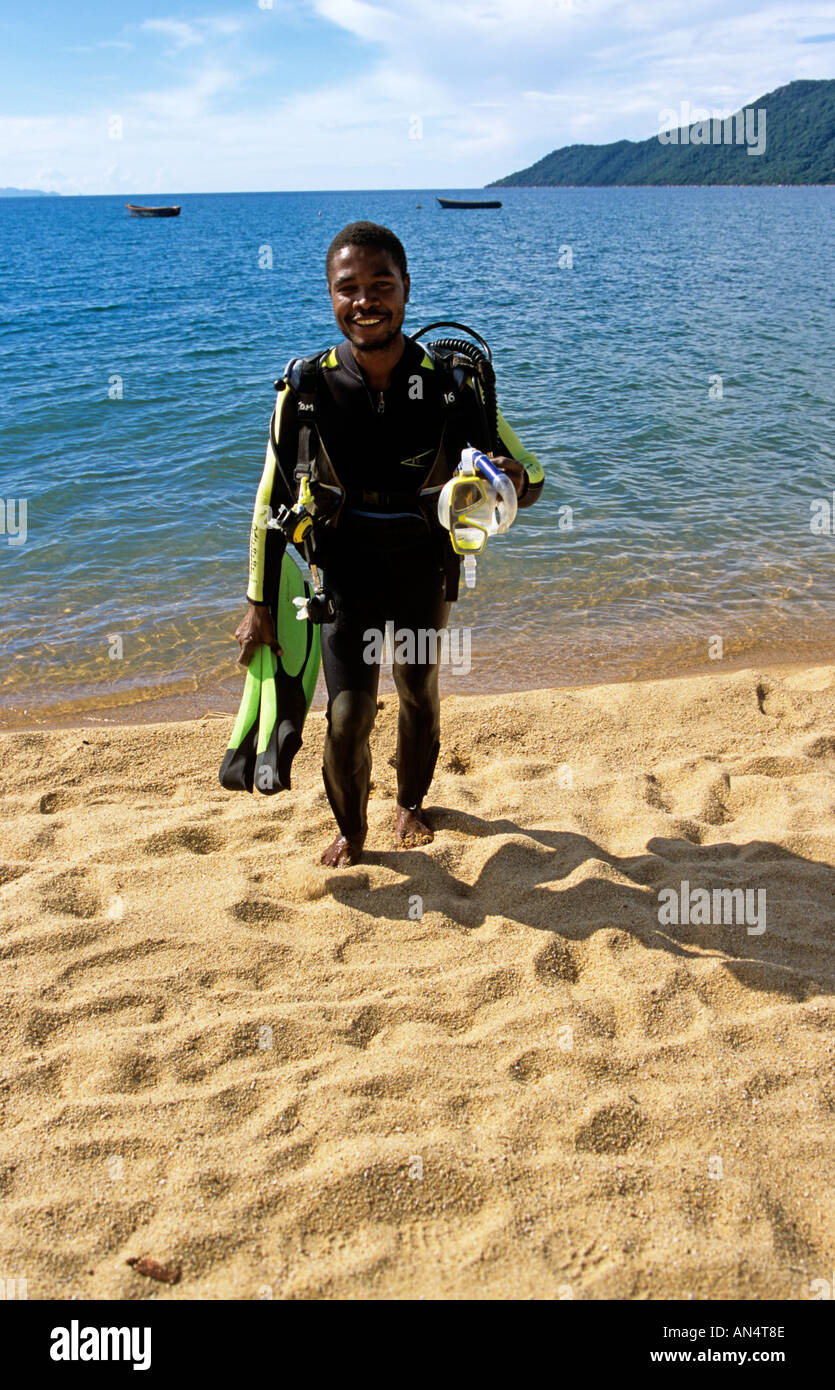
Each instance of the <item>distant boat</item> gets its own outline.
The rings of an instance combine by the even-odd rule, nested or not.
[[[502,207],[502,202],[497,200],[460,200],[437,197],[437,200],[442,208],[451,209],[494,209]]]
[[[158,206],[160,207],[133,205],[129,203],[125,205],[129,209],[131,216],[142,217],[174,217],[180,215],[181,206]]]

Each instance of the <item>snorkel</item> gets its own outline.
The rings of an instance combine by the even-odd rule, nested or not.
[[[453,550],[464,558],[464,574],[467,587],[475,587],[476,556],[484,550],[488,537],[507,532],[515,519],[517,512],[517,494],[511,478],[497,467],[485,453],[467,446],[452,477],[441,490],[438,499],[438,516],[441,523],[449,532]]]

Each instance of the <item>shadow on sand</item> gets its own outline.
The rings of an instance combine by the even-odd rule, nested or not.
[[[445,868],[443,850],[400,850],[365,853],[363,864],[388,868],[402,876],[399,883],[363,888],[356,878],[330,877],[327,886],[334,899],[379,919],[399,920],[409,917],[409,899],[418,894],[425,914],[439,911],[453,929],[472,930],[494,916],[555,934],[566,941],[580,942],[605,928],[627,932],[648,949],[663,950],[676,957],[717,956],[743,985],[799,1000],[835,991],[835,870],[828,864],[803,858],[776,844],[761,841],[703,846],[684,839],[652,838],[643,854],[618,858],[585,836],[571,832],[528,829],[509,819],[489,821],[461,811],[435,807],[429,809],[436,831],[454,830],[474,841],[504,837],[483,863],[473,884]],[[668,921],[669,911],[659,916],[661,889],[674,889],[681,899],[683,883],[691,890],[749,890],[748,901],[760,903],[765,910],[754,932],[748,930],[754,919],[742,916],[740,894],[722,921],[702,924]]]

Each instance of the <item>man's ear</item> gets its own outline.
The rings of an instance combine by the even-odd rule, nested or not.
[[[407,273],[403,278],[404,290],[404,301],[408,303],[410,295],[410,277]]]

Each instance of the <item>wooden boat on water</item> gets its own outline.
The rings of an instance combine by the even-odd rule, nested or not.
[[[175,206],[159,206],[159,207],[135,205],[127,203],[126,206],[129,210],[131,216],[144,217],[174,217],[180,215],[181,208],[179,205]]]
[[[462,200],[443,198],[436,196],[437,200],[442,208],[451,209],[469,210],[476,209],[495,209],[503,207],[501,201],[497,200]]]

